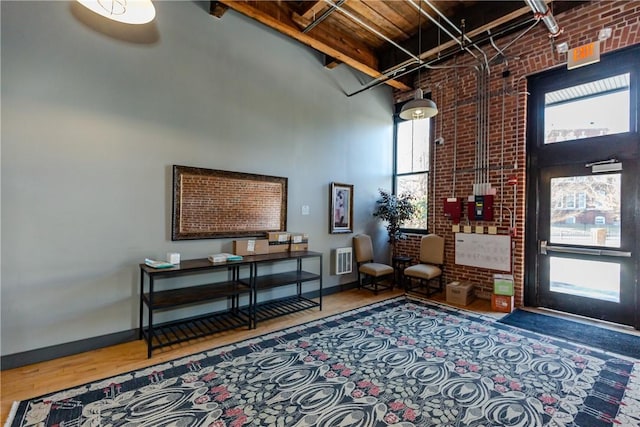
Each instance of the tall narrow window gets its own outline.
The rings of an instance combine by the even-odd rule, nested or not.
[[[429,175],[430,153],[430,119],[403,121],[397,118],[395,128],[396,133],[395,146],[395,157],[394,190],[395,194],[411,193],[414,197],[416,213],[412,219],[404,224],[405,229],[418,232],[427,230],[427,225]]]

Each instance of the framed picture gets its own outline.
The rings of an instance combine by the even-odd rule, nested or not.
[[[345,233],[353,233],[353,192],[354,186],[352,185],[332,182],[330,185],[330,211],[329,220],[330,228],[329,232],[332,234]]]
[[[287,178],[237,172],[173,165],[173,191],[172,240],[205,239],[263,236],[268,231],[286,231],[287,207]]]

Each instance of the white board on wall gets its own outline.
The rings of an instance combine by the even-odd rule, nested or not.
[[[503,271],[511,271],[511,237],[506,235],[471,234],[465,233],[455,233],[455,263],[459,265],[463,265]]]

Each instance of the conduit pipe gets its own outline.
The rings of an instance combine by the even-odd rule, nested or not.
[[[536,17],[532,25],[516,37],[503,48],[501,49],[498,48],[493,40],[493,37],[490,37],[491,45],[499,52],[488,60],[491,62],[500,55],[504,56],[504,52],[512,45],[532,29],[540,22],[540,18]]]
[[[547,27],[550,33],[550,37],[557,37],[562,31],[556,21],[549,8],[544,0],[524,0],[527,5],[531,8],[536,18],[541,19]]]
[[[456,31],[461,37],[482,54],[485,60],[485,64],[489,67],[489,61],[485,52],[476,45],[472,41],[464,32],[453,23],[429,0],[420,0],[425,2],[428,6]],[[463,42],[458,41],[458,44],[469,53],[477,59],[477,56],[473,55],[467,47],[463,46]],[[443,27],[440,23],[435,21],[436,20],[430,19],[439,27],[445,31]]]
[[[475,66],[459,66],[443,66],[441,67],[430,65],[435,63],[444,61],[457,55],[458,51],[451,50],[442,55],[426,63],[423,63],[418,67],[406,70],[406,66],[419,62],[415,60],[399,64],[386,71],[366,85],[360,89],[352,93],[346,94],[347,98],[353,96],[381,85],[394,78],[397,78],[417,71],[419,67],[425,67],[430,69],[447,68],[471,68]],[[529,23],[533,19],[529,19],[520,22],[487,36],[481,37],[477,40],[470,43],[475,46],[478,44],[483,43],[493,37],[497,37],[517,29]],[[534,20],[536,24],[540,20]]]
[[[458,71],[456,68],[455,72],[454,95],[454,104],[453,102],[454,111],[453,124],[454,122],[453,151],[453,179],[452,192],[451,197],[455,197],[456,191],[457,162],[457,151],[458,153],[457,145],[458,141],[457,134],[458,125],[457,127],[458,96],[459,80]],[[457,63],[457,57],[456,59],[456,65]]]
[[[339,5],[331,0],[324,0],[324,2],[330,5],[363,27],[382,39],[391,44],[415,60],[422,64],[422,60],[417,56],[395,42],[364,22],[360,19],[344,9]]]
[[[462,42],[454,35],[442,25],[439,21],[435,19],[425,11],[420,8],[420,5],[415,4],[413,0],[407,0],[413,7],[420,11],[420,13],[430,20],[431,22],[439,28],[452,39],[452,40],[460,45],[462,49],[466,51],[476,59],[478,59],[477,55],[470,51],[468,47],[464,46]],[[484,56],[486,61],[486,54],[480,49],[475,46],[473,46],[477,49],[481,51]],[[462,34],[461,30],[454,26],[454,28]],[[429,5],[435,10],[435,7],[427,3]],[[424,0],[418,0],[419,3]]]
[[[345,0],[339,0],[336,4],[332,6],[327,10],[319,17],[312,22],[305,28],[304,28],[302,32],[305,33],[309,32],[311,30],[316,26],[322,22],[330,15],[340,6],[345,2],[347,1]]]

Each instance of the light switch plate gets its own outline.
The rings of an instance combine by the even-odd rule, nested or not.
[[[304,215],[309,215],[310,213],[310,209],[309,205],[302,205],[301,210],[301,214]]]

